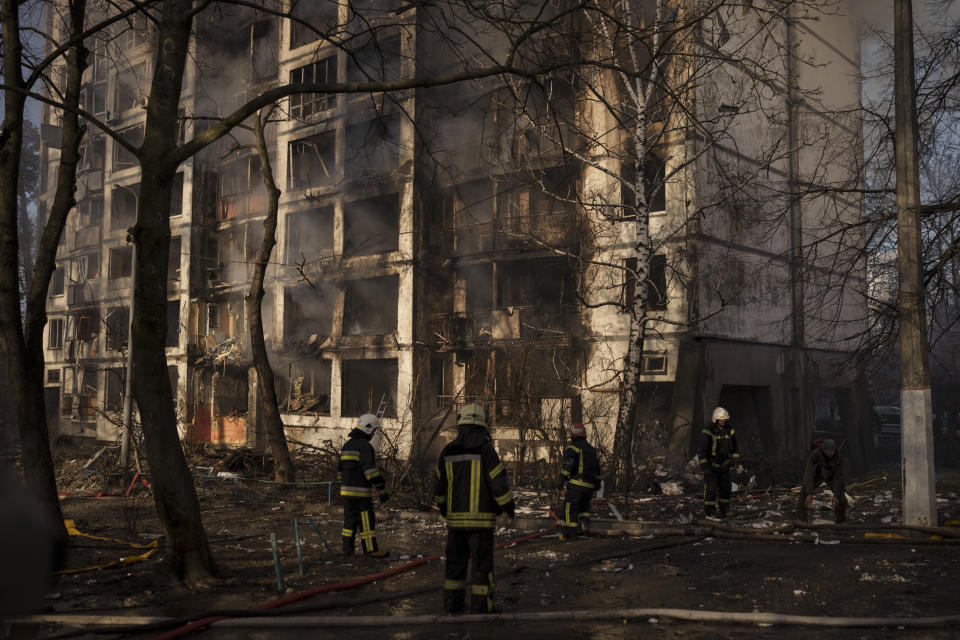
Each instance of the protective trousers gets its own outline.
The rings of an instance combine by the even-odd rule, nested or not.
[[[722,516],[727,517],[731,515],[730,505],[731,489],[730,469],[709,469],[705,481],[703,502],[705,514],[711,516],[719,512]]]
[[[446,613],[458,613],[464,611],[468,564],[472,557],[470,613],[489,613],[493,611],[493,590],[494,586],[493,565],[493,529],[448,529],[446,552],[445,578],[443,588],[443,606]]]
[[[372,499],[343,498],[344,523],[342,533],[343,550],[344,554],[352,554],[354,550],[354,537],[359,536],[364,553],[371,553],[377,551],[378,547],[375,532],[375,517]]]
[[[581,528],[585,529],[589,528],[590,504],[593,494],[593,490],[568,483],[564,502],[562,508],[564,535],[565,539],[574,539]]]
[[[844,523],[846,519],[846,514],[847,503],[845,491],[845,487],[841,484],[835,495],[838,498],[838,502],[834,509],[835,523]],[[808,495],[805,487],[801,486],[801,489],[798,504],[798,516],[801,521],[808,522],[809,511],[806,505],[806,499]]]

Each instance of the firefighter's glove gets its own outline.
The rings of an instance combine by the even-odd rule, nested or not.
[[[804,502],[806,507],[808,507],[812,506],[813,498],[812,494],[808,494],[806,497]]]
[[[702,471],[702,475],[703,479],[705,482],[709,480],[711,473],[708,469],[704,468],[700,471]]]
[[[555,489],[560,490],[562,489],[566,481],[565,477],[561,476],[557,481],[555,484]]]
[[[384,503],[388,500],[390,496],[389,493],[384,491],[385,492],[379,492],[379,499],[380,503]]]

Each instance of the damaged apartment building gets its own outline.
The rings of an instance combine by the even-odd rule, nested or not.
[[[616,129],[612,120],[583,101],[584,87],[552,78],[531,93],[521,118],[508,90],[484,82],[387,94],[297,95],[282,100],[266,133],[280,197],[277,236],[263,302],[264,329],[288,436],[310,444],[341,441],[362,412],[382,414],[388,437],[401,453],[434,448],[450,435],[458,407],[470,400],[487,405],[495,439],[508,460],[541,458],[567,419],[581,418],[608,449],[614,433],[630,316],[623,310],[634,286],[615,265],[631,268],[632,222],[625,217],[600,233],[588,192],[604,191],[613,203],[629,198],[606,172],[572,161],[555,138],[538,129],[537,112],[565,113],[562,135],[577,138],[576,122]],[[801,451],[818,418],[859,429],[857,375],[847,362],[854,343],[824,338],[817,323],[789,320],[807,315],[811,303],[783,288],[792,233],[824,215],[814,201],[760,248],[739,236],[724,215],[686,226],[697,202],[711,200],[719,187],[705,158],[673,171],[701,153],[689,139],[664,136],[647,167],[653,179],[669,177],[650,202],[651,228],[657,247],[647,279],[648,311],[654,320],[639,367],[644,392],[636,421],[676,452],[685,453],[715,404],[730,408],[748,453],[779,455]],[[263,232],[268,200],[252,135],[240,129],[182,165],[170,214],[167,357],[184,439],[265,449],[266,436],[257,428],[256,385],[243,306]],[[48,411],[58,433],[115,439],[124,389],[133,252],[125,231],[135,222],[139,169],[134,157],[90,127],[83,148],[76,207],[68,220],[50,293],[46,342]],[[205,119],[226,115],[254,95],[283,83],[392,80],[445,71],[415,5],[354,0],[294,4],[295,21],[240,6],[222,6],[213,20],[199,17],[182,99],[184,138],[193,134]],[[156,36],[152,22],[136,16],[93,40],[84,83],[84,108],[140,144]],[[799,40],[822,65],[793,70],[793,83],[826,86],[833,107],[856,103],[857,17],[849,15],[816,26],[825,33]],[[41,211],[52,201],[58,156],[56,112],[45,106]],[[345,45],[320,40],[318,34],[335,25],[359,24],[360,18],[377,36],[359,35]],[[783,182],[796,181],[808,157],[782,162]],[[762,125],[747,120],[731,130],[747,139]],[[608,171],[627,172],[628,163],[612,159]],[[842,216],[858,218],[860,205],[852,202]],[[844,312],[856,323],[857,304],[846,302]],[[848,41],[845,53],[822,44]]]

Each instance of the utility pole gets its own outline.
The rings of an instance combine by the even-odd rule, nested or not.
[[[896,186],[898,218],[899,321],[900,331],[901,431],[903,494],[903,515],[905,524],[932,526],[937,524],[935,497],[931,394],[924,290],[921,266],[921,237],[919,217],[919,177],[915,90],[912,0],[894,0],[895,126]]]

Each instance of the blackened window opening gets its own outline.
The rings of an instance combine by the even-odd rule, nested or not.
[[[345,202],[344,207],[344,254],[349,255],[373,255],[397,250],[399,241],[399,194],[391,194],[374,198]]]

